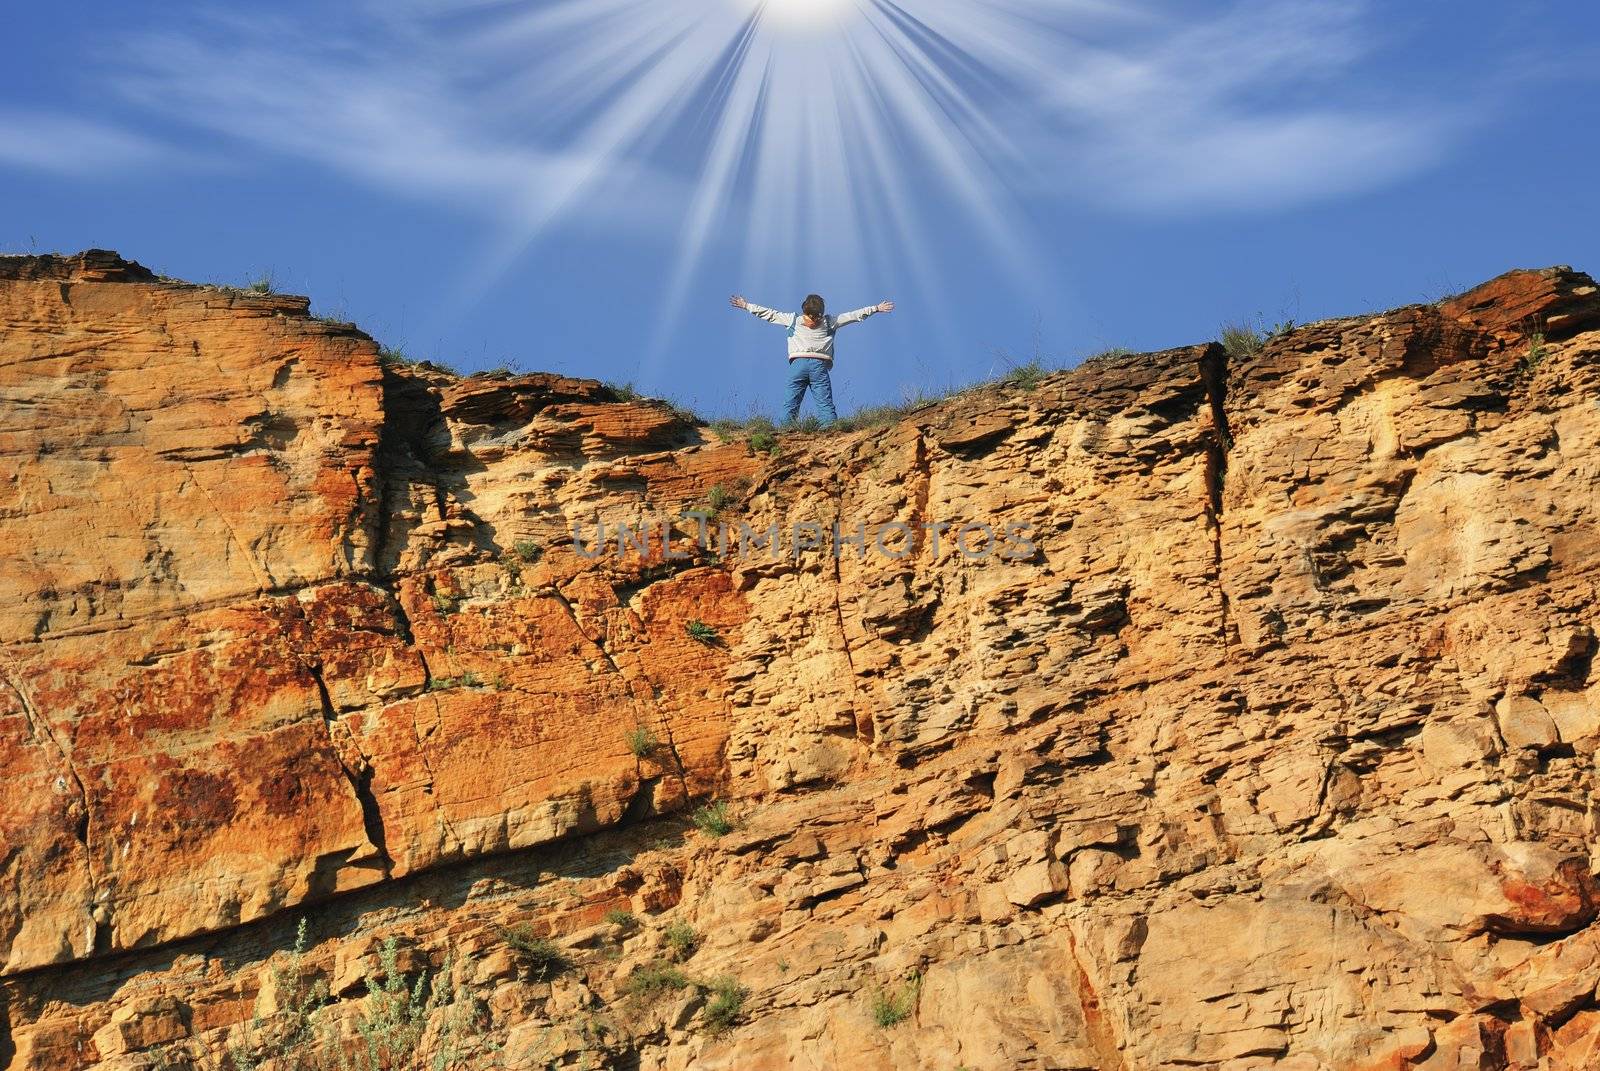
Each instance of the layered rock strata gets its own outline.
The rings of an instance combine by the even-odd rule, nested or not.
[[[1593,663],[1599,571],[1600,292],[1570,269],[1513,273],[1440,304],[1308,325],[1233,357],[1212,345],[1099,360],[1037,383],[975,390],[864,432],[750,438],[590,382],[547,375],[467,378],[386,361],[363,333],[308,317],[305,299],[171,283],[109,253],[0,260],[0,539],[0,751],[9,775],[0,817],[0,961],[4,961],[2,1061],[24,1068],[236,1067],[240,1057],[303,1067],[372,1014],[364,978],[450,970],[410,1058],[462,1067],[1292,1069],[1582,1068],[1600,1063],[1600,935],[1593,796],[1600,699]],[[309,1033],[295,1035],[295,997],[321,979]]]

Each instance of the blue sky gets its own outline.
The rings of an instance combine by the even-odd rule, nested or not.
[[[1571,2],[1046,0],[724,0],[400,0],[258,5],[89,1],[8,11],[9,69],[0,114],[0,251],[115,249],[173,277],[240,284],[269,271],[280,289],[311,295],[315,311],[352,319],[387,344],[470,371],[500,364],[627,382],[718,415],[775,410],[784,372],[782,332],[727,307],[730,292],[787,309],[816,289],[835,312],[893,297],[899,310],[841,334],[835,388],[844,410],[989,376],[1036,354],[1064,364],[1115,345],[1147,350],[1211,338],[1225,319],[1310,320],[1431,299],[1515,267],[1563,263],[1600,270],[1593,191],[1600,165],[1600,8]]]

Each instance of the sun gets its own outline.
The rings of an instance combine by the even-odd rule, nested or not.
[[[857,11],[861,0],[752,0],[752,6],[759,10],[762,20],[777,28],[792,30],[821,30],[837,26],[845,17]]]

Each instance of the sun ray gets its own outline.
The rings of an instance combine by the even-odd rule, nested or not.
[[[215,101],[214,113],[247,103],[262,137],[299,150],[335,141],[337,164],[380,175],[409,168],[412,186],[453,188],[462,202],[494,198],[495,233],[432,313],[440,324],[461,317],[534,248],[574,220],[645,219],[663,251],[658,276],[663,323],[683,314],[689,296],[704,293],[708,264],[746,265],[748,287],[885,287],[882,293],[837,298],[875,301],[895,279],[900,295],[937,318],[946,314],[942,283],[970,266],[944,267],[934,255],[957,232],[991,273],[1040,287],[1045,279],[1017,195],[1063,179],[1060,153],[1048,146],[1078,115],[1062,59],[1110,63],[1074,31],[1152,18],[1148,3],[1092,0],[497,0],[417,0],[383,7],[371,0],[360,8],[385,37],[360,55],[335,42],[295,61],[305,91],[275,93],[265,71],[278,40],[195,40],[194,58],[174,65],[217,72],[194,80],[191,101]]]

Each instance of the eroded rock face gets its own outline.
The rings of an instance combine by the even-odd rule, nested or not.
[[[775,456],[593,383],[553,376],[470,377],[381,365],[374,343],[352,328],[307,319],[304,300],[170,284],[109,254],[0,260],[0,453],[6,458],[0,743],[10,778],[0,813],[0,954],[7,975],[1,1057],[28,1068],[204,1066],[235,1045],[282,1050],[295,918],[310,919],[297,972],[334,983],[318,1029],[353,1037],[384,937],[404,942],[403,972],[449,962],[463,999],[436,1012],[420,1055],[466,1066],[621,1066],[651,1068],[1584,1068],[1600,1046],[1593,793],[1600,710],[1595,672],[1600,389],[1600,293],[1568,269],[1512,273],[1440,305],[1310,325],[1231,359],[1214,345],[1111,359],[1020,388],[978,391],[863,433],[783,437]],[[642,995],[632,972],[674,954],[672,922],[698,931],[684,988]],[[655,520],[647,552],[590,554],[596,528]],[[735,829],[715,838],[668,816],[713,795],[728,801]],[[863,548],[791,550],[796,523],[869,531]],[[1018,554],[963,555],[955,537],[967,523],[985,523]],[[530,935],[562,945],[573,968],[548,978],[528,964]],[[748,991],[724,1030],[710,1009],[719,975]],[[738,526],[783,533],[783,554],[738,550]],[[734,528],[733,546],[695,544],[702,522]]]

